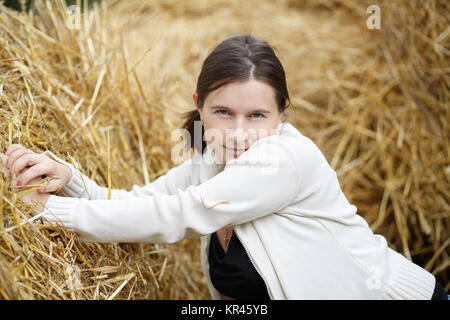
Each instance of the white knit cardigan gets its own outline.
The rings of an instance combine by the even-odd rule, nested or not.
[[[44,153],[72,169],[72,179],[58,194],[49,196],[43,216],[49,224],[60,223],[69,230],[77,233],[80,241],[99,242],[129,242],[174,243],[186,238],[201,237],[201,260],[204,273],[212,298],[220,299],[220,295],[211,283],[207,256],[211,233],[225,226],[234,225],[234,231],[243,245],[250,259],[266,284],[270,298],[276,299],[431,299],[436,281],[432,274],[388,247],[385,237],[373,233],[367,223],[357,212],[357,207],[349,203],[342,191],[336,174],[314,142],[303,135],[290,123],[280,122],[274,134],[260,139],[237,158],[228,161],[225,167],[215,162],[216,158],[208,146],[202,155],[198,154],[171,169],[153,182],[143,186],[134,185],[130,191],[112,189],[111,199],[107,200],[107,188],[101,187],[84,175],[71,164],[59,158],[50,151]]]

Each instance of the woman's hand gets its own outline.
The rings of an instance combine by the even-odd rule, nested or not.
[[[38,192],[38,190],[34,190],[29,193],[25,195],[20,198],[23,202],[30,204],[34,201],[38,202],[36,206],[35,206],[33,210],[33,214],[37,214],[42,212],[45,208],[48,199],[51,194],[50,193],[46,193]],[[32,183],[37,182],[41,180],[42,179],[36,179],[32,181],[30,182]]]
[[[3,156],[6,156],[5,160],[7,169],[9,169],[13,176],[17,177],[17,186],[23,185],[32,184],[32,181],[45,175],[51,179],[49,183],[44,187],[37,190],[40,192],[53,192],[58,190],[65,186],[69,182],[72,177],[72,172],[70,168],[65,165],[58,162],[43,154],[35,153],[19,144],[13,144],[8,147]]]
[[[41,213],[45,209],[45,205],[48,199],[51,194],[47,193],[38,192],[38,190],[33,190],[20,197],[22,201],[29,204],[33,204],[33,201],[36,201],[38,203],[34,206],[33,213],[36,214]],[[6,167],[6,163],[9,158],[3,154],[0,154],[0,159],[4,167]],[[42,181],[42,177],[36,177],[29,181],[29,184],[37,184]],[[11,180],[11,184],[15,185],[17,181],[13,175]],[[9,174],[8,170],[1,169],[5,175]]]

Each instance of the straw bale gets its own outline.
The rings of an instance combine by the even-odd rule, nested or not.
[[[120,31],[109,21],[107,3],[97,6],[83,16],[81,30],[66,27],[67,9],[62,1],[35,1],[35,11],[28,14],[15,12],[0,5],[0,77],[1,89],[0,126],[2,150],[12,143],[19,143],[38,153],[48,149],[79,167],[82,172],[103,186],[128,189],[134,184],[150,183],[171,168],[170,152],[173,142],[167,139],[173,129],[166,121],[160,102],[163,96],[155,82],[139,87],[136,72],[137,64],[129,59]],[[32,205],[21,202],[17,188],[12,187],[5,171],[1,176],[0,223],[0,297],[7,299],[182,299],[208,296],[199,265],[199,252],[187,241],[176,244],[87,244],[74,241],[74,235],[62,230],[56,230],[30,220]]]

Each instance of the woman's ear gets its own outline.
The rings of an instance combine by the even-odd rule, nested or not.
[[[198,95],[195,91],[193,94],[194,105],[195,104],[197,107],[197,101]]]
[[[285,110],[280,114],[280,121],[282,122],[287,121],[288,116],[288,112],[289,111]],[[285,99],[285,107],[286,109],[289,104],[291,102],[287,99]]]

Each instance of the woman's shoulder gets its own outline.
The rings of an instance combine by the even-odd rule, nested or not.
[[[328,166],[328,163],[324,155],[316,143],[310,138],[304,135],[293,125],[287,122],[285,122],[281,128],[280,133],[278,137],[274,137],[273,141],[279,146],[278,150],[286,155],[290,154],[299,169],[310,168],[317,168],[323,165]]]

